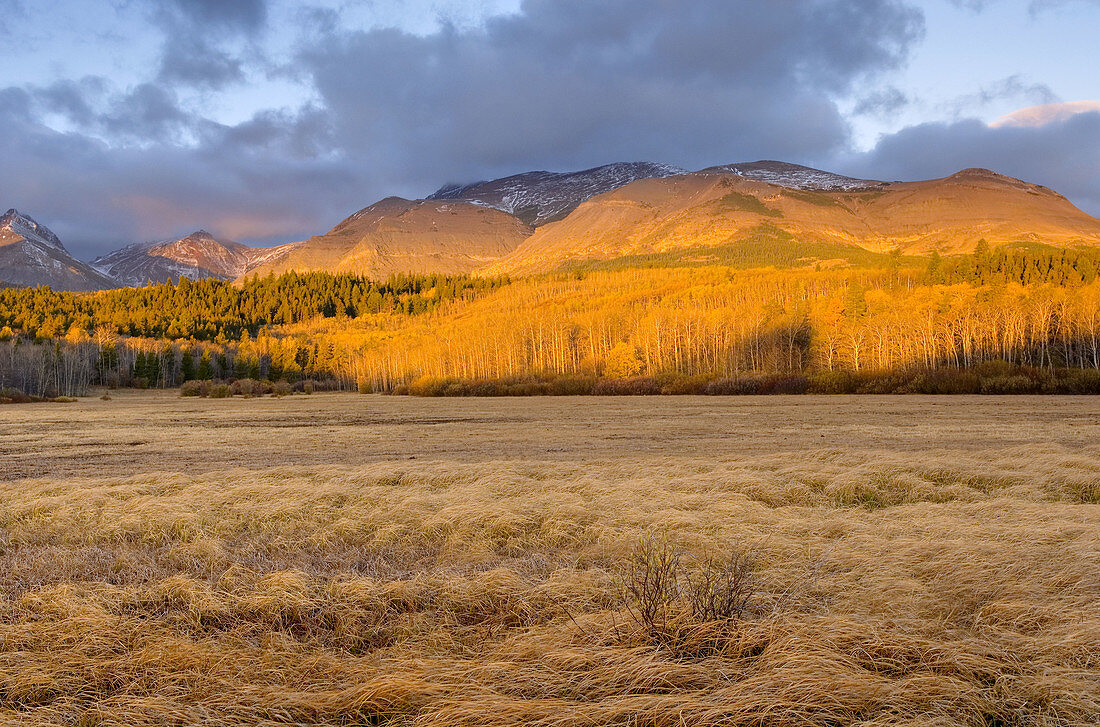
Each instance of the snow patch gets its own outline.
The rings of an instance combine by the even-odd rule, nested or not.
[[[725,165],[704,169],[701,173],[718,173],[733,174],[738,176],[779,186],[809,191],[851,191],[875,188],[885,186],[886,182],[854,178],[808,167],[782,162],[764,161]]]

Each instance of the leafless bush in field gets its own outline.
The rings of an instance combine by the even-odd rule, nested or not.
[[[725,557],[709,555],[700,560],[697,567],[686,573],[687,598],[693,620],[701,623],[718,622],[732,623],[746,617],[750,610],[757,587],[754,578],[754,561],[749,553],[735,550]]]
[[[626,567],[623,582],[627,612],[653,642],[676,648],[688,633],[701,627],[732,626],[749,614],[756,589],[753,571],[754,562],[749,552],[733,549],[723,556],[711,553],[695,556],[685,554],[665,535],[650,534],[641,538],[632,552]]]
[[[624,580],[624,588],[627,598],[627,609],[631,616],[658,642],[666,642],[673,638],[672,621],[676,618],[681,599],[681,554],[667,538],[655,535],[650,535],[643,538],[635,548],[627,565]]]

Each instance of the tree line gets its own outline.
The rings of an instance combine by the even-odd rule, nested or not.
[[[46,340],[13,335],[0,342],[0,389],[13,389],[26,394],[45,397],[86,395],[92,386],[147,388],[174,388],[188,381],[233,381],[245,379],[291,383],[310,381],[321,382],[328,388],[353,388],[359,383],[347,350],[329,341],[315,341],[299,336],[280,336],[264,328],[255,339],[245,331],[238,341],[216,342],[120,337],[101,330],[95,337],[76,329],[63,338]]]
[[[1003,247],[992,249],[985,239],[979,241],[973,254],[943,258],[936,252],[930,257],[926,273],[926,282],[933,284],[970,283],[976,285],[1015,283],[1022,285],[1045,284],[1060,286],[1088,284],[1095,281],[1100,271],[1100,252],[1093,248]]]
[[[208,341],[238,339],[244,331],[254,336],[261,328],[322,318],[353,317],[383,313],[423,314],[450,302],[470,299],[505,284],[508,279],[433,275],[397,275],[382,283],[361,276],[290,272],[279,276],[253,277],[238,285],[213,279],[194,281],[184,278],[178,282],[89,293],[57,292],[48,287],[0,289],[0,336],[20,334],[41,339],[60,339],[75,329],[91,332],[105,329],[117,335],[175,340],[182,338]]]

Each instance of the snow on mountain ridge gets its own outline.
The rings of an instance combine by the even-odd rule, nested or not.
[[[727,173],[780,186],[808,191],[849,191],[881,187],[888,183],[875,180],[859,179],[800,165],[769,160],[731,164],[712,167],[700,171],[699,174],[716,173]]]
[[[622,162],[575,172],[562,172],[534,171],[503,178],[464,185],[447,185],[428,196],[429,200],[457,200],[497,209],[514,215],[535,227],[560,219],[588,199],[613,190],[640,179],[668,177],[687,173],[687,170],[669,165],[645,162]]]

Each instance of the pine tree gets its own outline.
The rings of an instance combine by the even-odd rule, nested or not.
[[[200,380],[209,380],[213,379],[213,368],[211,358],[209,351],[204,351],[201,357],[196,374],[196,378]]]
[[[185,349],[181,351],[181,372],[180,377],[182,381],[189,381],[194,380],[196,376],[193,351],[189,349]]]
[[[139,350],[135,358],[135,361],[133,369],[133,377],[135,380],[139,379],[147,383],[149,378],[148,364],[146,355],[143,350]]]
[[[850,319],[857,320],[865,317],[867,313],[866,294],[863,286],[854,281],[849,285],[845,303],[845,315]]]
[[[945,283],[945,276],[943,268],[943,259],[938,251],[933,251],[928,264],[926,273],[929,284],[936,285],[940,285]]]

